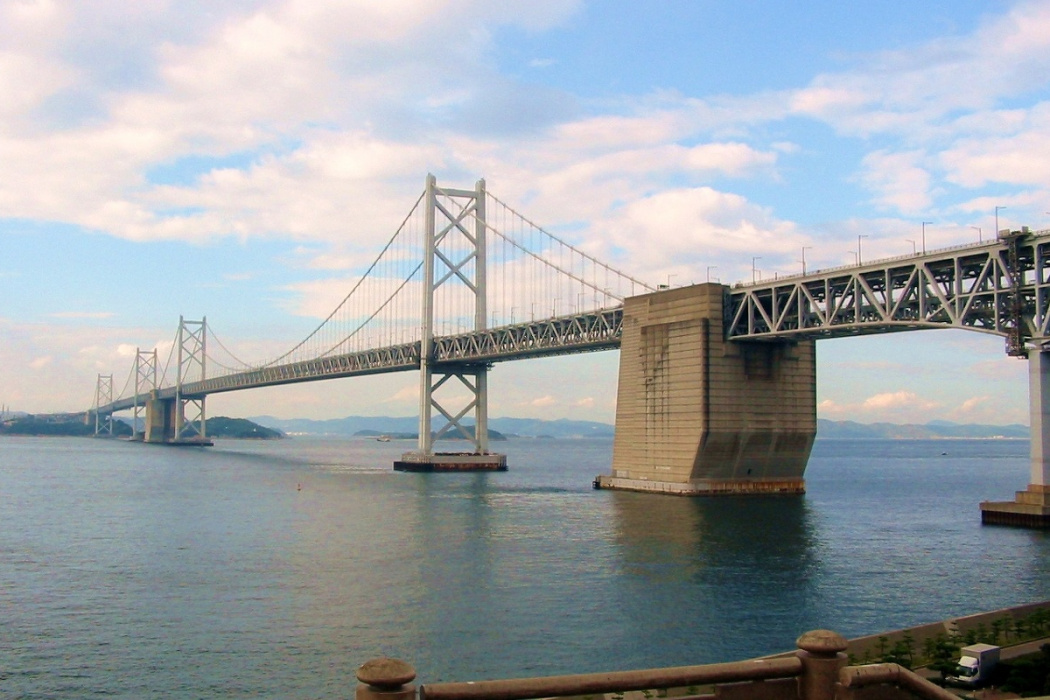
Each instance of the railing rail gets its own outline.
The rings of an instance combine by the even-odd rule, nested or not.
[[[617,672],[484,681],[428,684],[420,687],[419,700],[521,700],[646,690],[657,690],[733,682],[756,681],[796,677],[802,672],[802,662],[797,658],[743,661],[715,664]]]
[[[794,656],[781,656],[736,662],[654,669],[528,678],[424,684],[416,690],[414,669],[407,662],[386,658],[372,660],[358,668],[356,700],[532,700],[544,698],[591,697],[635,691],[658,691],[687,688],[692,695],[679,699],[752,700],[899,700],[916,697],[925,700],[959,700],[954,695],[899,665],[886,663],[860,666],[847,666],[846,639],[830,630],[815,630],[802,635],[797,642],[798,650]]]
[[[959,700],[958,696],[940,687],[910,670],[893,663],[882,663],[844,668],[839,672],[839,683],[845,689],[863,688],[874,685],[895,685],[926,700]]]

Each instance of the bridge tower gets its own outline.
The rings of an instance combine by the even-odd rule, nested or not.
[[[424,203],[423,279],[420,366],[420,418],[417,451],[402,454],[402,459],[394,463],[394,469],[405,471],[489,471],[506,469],[506,455],[488,453],[488,362],[436,363],[434,349],[436,303],[438,299],[467,296],[473,308],[473,330],[484,331],[487,323],[486,246],[487,227],[485,210],[486,196],[484,180],[478,180],[474,190],[438,188],[435,176],[427,176]],[[434,451],[434,441],[453,431],[474,445],[471,453],[438,453]],[[447,422],[436,434],[432,429],[432,417],[436,410]],[[451,404],[461,396],[455,389],[466,390],[466,399],[457,406]],[[473,431],[461,422],[471,413],[474,419]]]
[[[140,414],[144,416],[146,412],[146,405],[139,402],[139,397],[147,395],[157,389],[157,350],[145,351],[137,348],[134,375],[135,379],[134,392],[133,421],[133,440],[139,440],[144,439],[144,431],[140,436],[138,429]]]
[[[176,341],[177,359],[175,392],[173,398],[160,398],[155,388],[151,393],[151,397],[146,404],[146,426],[144,441],[154,443],[206,446],[211,444],[206,435],[206,423],[205,396],[187,393],[187,385],[192,381],[203,381],[206,377],[206,348],[207,326],[206,317],[199,321],[188,321],[181,316]]]
[[[113,400],[113,374],[106,375],[98,374],[97,379],[95,413],[95,422],[94,435],[97,437],[105,433],[112,438],[113,434],[113,421],[112,414],[108,414],[104,419],[100,413],[100,407],[111,404]]]
[[[175,401],[176,405],[175,420],[175,434],[178,440],[206,441],[206,421],[205,396],[187,397],[183,391],[188,378],[195,369],[199,372],[199,382],[206,378],[206,346],[207,326],[206,317],[199,321],[187,321],[181,315],[178,337],[178,359]],[[186,408],[192,411],[187,420]],[[187,437],[183,436],[186,431],[192,433]]]

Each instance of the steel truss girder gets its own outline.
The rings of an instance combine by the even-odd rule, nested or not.
[[[959,328],[1007,336],[1011,354],[1024,354],[1024,340],[1050,336],[1050,231],[1031,234],[1024,230],[992,242],[939,251],[915,258],[895,259],[751,285],[739,285],[728,290],[726,337],[736,339],[795,339],[835,337],[929,328]]]
[[[528,323],[489,329],[453,336],[435,338],[434,357],[437,362],[461,360],[465,361],[478,360],[498,361],[551,354],[553,348],[561,354],[614,348],[619,346],[622,330],[622,308],[603,310],[587,314],[566,316]]]
[[[185,395],[196,396],[257,387],[403,370],[417,369],[419,365],[419,342],[326,357],[262,368],[214,378],[201,382],[187,384],[184,388]]]

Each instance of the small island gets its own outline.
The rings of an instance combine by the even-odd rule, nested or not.
[[[223,417],[215,417],[206,419],[206,434],[212,438],[259,439],[282,439],[287,436],[279,430],[268,428],[246,419]]]
[[[24,414],[0,422],[0,435],[41,436],[81,437],[94,435],[95,427],[94,422],[87,423],[75,420],[57,420],[42,416]],[[115,437],[132,437],[132,428],[126,423],[117,419],[113,425]]]

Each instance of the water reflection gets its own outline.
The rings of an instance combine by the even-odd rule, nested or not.
[[[637,624],[656,633],[667,654],[678,657],[679,663],[701,663],[790,649],[813,600],[820,567],[814,554],[815,540],[811,514],[803,497],[670,498],[645,494],[614,492],[615,532],[620,551],[623,586],[618,604]],[[682,658],[675,648],[690,648],[702,658]],[[765,640],[772,647],[761,650],[753,646],[755,639]],[[719,630],[721,634],[696,642],[709,630]]]

